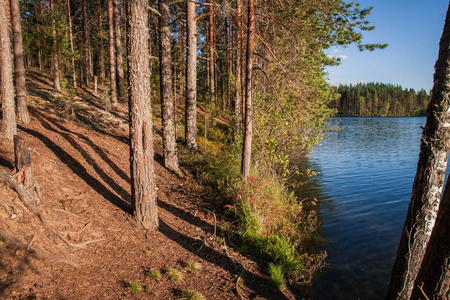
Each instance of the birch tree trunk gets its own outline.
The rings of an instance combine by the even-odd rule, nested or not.
[[[395,263],[393,267],[391,280],[388,291],[387,299],[410,299],[412,290],[435,223],[442,190],[444,183],[449,151],[450,133],[450,105],[449,101],[450,91],[450,17],[448,11],[440,43],[438,60],[435,67],[434,84],[427,114],[427,122],[422,134],[419,159],[410,202]]]
[[[15,70],[15,78],[16,96],[18,116],[19,120],[26,124],[30,124],[30,119],[28,111],[27,102],[27,92],[25,74],[24,56],[23,47],[22,35],[21,18],[20,11],[19,0],[11,0],[11,17],[12,21],[13,41],[14,56]]]
[[[187,55],[186,78],[186,91],[185,114],[185,136],[187,147],[190,149],[198,149],[197,140],[196,110],[197,92],[197,71],[196,73],[197,55],[196,19],[196,5],[194,0],[187,0]]]
[[[10,37],[9,39],[6,1],[0,1],[0,62],[1,86],[0,88],[2,100],[2,130],[6,138],[12,141],[15,134],[17,134],[17,126],[15,117],[14,92],[14,88],[12,70]]]
[[[255,24],[254,15],[255,15],[254,0],[249,0],[248,5],[248,27],[247,42],[246,65],[246,74],[245,107],[244,136],[244,141],[243,148],[241,172],[245,180],[250,176],[251,159],[252,137],[252,85],[253,63],[254,39]]]
[[[149,59],[147,14],[148,1],[144,0],[131,0],[127,2],[127,24],[128,40],[127,44],[128,54],[129,111],[130,127],[130,150],[132,201],[135,221],[146,229],[157,230],[159,225],[156,197],[156,188],[154,170],[154,158],[152,124],[152,114],[150,98],[151,93],[150,86],[150,74]]]
[[[165,167],[170,170],[175,172],[179,172],[176,143],[175,122],[174,106],[172,88],[172,70],[171,66],[172,62],[171,51],[170,23],[170,13],[168,0],[159,0],[160,23],[159,27],[160,33],[160,90],[161,98],[162,120],[163,144],[163,154]]]

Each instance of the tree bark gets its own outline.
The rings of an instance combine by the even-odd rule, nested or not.
[[[242,75],[242,35],[242,0],[237,0],[236,9],[237,7],[236,28],[236,41],[237,39],[236,60],[235,64],[236,66],[236,76],[235,83],[236,87],[235,92],[234,118],[233,135],[233,139],[235,143],[238,141],[241,129],[241,122],[240,122],[242,103],[242,85],[241,81]]]
[[[70,0],[67,0],[67,15],[69,27],[70,48],[71,50],[72,55],[73,55],[74,51],[73,38],[72,21],[70,5]],[[75,67],[75,58],[72,56],[71,60],[72,70],[72,76],[73,86],[76,91],[77,88],[76,70]]]
[[[450,218],[448,217],[450,214],[450,182],[447,181],[443,197],[440,204],[435,226],[431,235],[422,264],[414,285],[414,289],[412,293],[411,299],[423,299],[425,294],[430,299],[442,299],[440,300],[450,299]]]
[[[152,124],[152,114],[150,98],[151,95],[148,38],[147,13],[148,1],[144,0],[131,0],[127,2],[128,63],[129,103],[130,135],[130,151],[132,199],[132,205],[136,222],[145,228],[153,230],[157,230],[159,225],[156,198],[156,188],[154,170],[154,158]]]
[[[84,78],[84,85],[88,88],[90,70],[89,55],[90,39],[88,17],[88,13],[87,0],[82,0],[82,7],[83,29],[83,53],[84,75],[83,80]]]
[[[13,82],[10,41],[8,29],[7,13],[6,6],[6,1],[0,1],[0,63],[1,85],[0,90],[2,98],[2,130],[6,138],[12,141],[15,134],[17,134],[17,128],[15,115],[14,94],[14,86]]]
[[[15,65],[15,78],[16,96],[18,117],[23,123],[28,124],[30,123],[30,119],[28,111],[27,102],[27,92],[25,74],[24,56],[23,47],[22,35],[21,18],[20,11],[19,0],[11,0],[11,13],[13,36],[14,61]]]
[[[117,105],[117,99],[116,78],[116,67],[115,62],[116,64],[115,53],[114,35],[113,14],[113,0],[108,0],[108,16],[109,38],[109,52],[110,74],[110,92],[112,105]],[[107,105],[111,103],[107,100]]]
[[[99,61],[99,72],[98,76],[100,79],[102,84],[105,77],[105,72],[104,51],[104,35],[102,17],[102,13],[101,0],[99,0],[97,4],[98,32],[98,38],[97,45]]]
[[[213,0],[208,0],[208,5],[209,3],[208,10],[208,62],[209,66],[208,71],[209,71],[208,82],[210,95],[210,99],[211,103],[215,104],[216,100],[215,81],[215,68],[214,45],[214,15]]]
[[[123,57],[122,44],[121,40],[120,17],[119,5],[118,0],[113,0],[113,8],[114,30],[114,34],[116,53],[116,60],[117,78],[118,96],[121,100],[125,96],[124,83]]]
[[[185,136],[187,147],[190,149],[198,149],[197,140],[196,110],[197,92],[197,71],[196,73],[197,55],[196,19],[196,5],[194,0],[187,0],[187,41],[187,55],[186,78],[186,91],[185,114]]]
[[[170,25],[170,13],[168,0],[159,0],[160,23],[159,27],[160,33],[160,90],[161,98],[162,120],[163,144],[163,154],[165,167],[170,170],[175,172],[179,172],[176,143],[174,106],[172,88],[171,48]]]
[[[242,159],[241,172],[244,178],[247,179],[250,175],[251,159],[252,137],[252,85],[253,63],[254,39],[255,24],[254,15],[255,15],[254,0],[249,0],[248,5],[248,23],[247,42],[246,65],[246,79],[245,102],[245,110],[244,133],[244,139]]]
[[[59,53],[58,44],[56,38],[56,33],[54,13],[54,0],[50,0],[50,7],[52,15],[52,22],[53,50],[52,48],[53,54],[53,69],[54,75],[53,77],[54,87],[56,91],[61,92],[60,72],[59,61]]]
[[[416,175],[414,182],[412,196],[409,206],[395,263],[393,267],[391,280],[388,291],[387,299],[409,299],[432,231],[434,226],[445,178],[449,150],[450,134],[450,107],[449,103],[450,87],[450,17],[448,11],[447,16],[440,44],[438,59],[436,63],[432,96],[428,108],[426,125],[423,131],[419,158]]]

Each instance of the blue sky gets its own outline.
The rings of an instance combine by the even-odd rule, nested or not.
[[[444,0],[360,0],[362,9],[374,6],[371,14],[368,18],[376,28],[372,31],[363,33],[364,37],[363,43],[389,43],[388,47],[384,50],[366,51],[361,52],[353,45],[346,48],[335,48],[327,50],[327,54],[343,57],[340,66],[327,68],[329,82],[334,85],[343,84],[355,84],[359,82],[376,82],[397,84],[405,88],[412,88],[417,91],[423,88],[428,92],[432,89],[434,69],[434,65],[437,58],[439,42],[442,32],[449,1]]]

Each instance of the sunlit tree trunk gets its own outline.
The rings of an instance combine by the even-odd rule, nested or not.
[[[9,38],[7,14],[6,5],[6,1],[0,1],[0,63],[1,85],[0,89],[2,100],[2,131],[6,138],[12,141],[15,134],[17,134],[17,128],[15,116],[14,93],[14,88],[12,71],[11,52],[10,38]]]
[[[125,96],[124,83],[123,55],[121,37],[120,18],[119,5],[118,0],[113,0],[114,35],[116,51],[116,62],[117,78],[118,96],[121,100]]]
[[[163,142],[163,153],[164,163],[166,168],[175,172],[179,172],[176,144],[174,104],[172,90],[172,63],[171,48],[170,25],[170,13],[168,0],[159,0],[160,23],[159,27],[160,33],[160,90],[161,98],[162,120]]]
[[[15,70],[15,78],[16,96],[18,116],[19,119],[26,124],[29,124],[30,120],[27,104],[27,92],[25,76],[24,54],[23,49],[22,32],[20,11],[19,0],[11,0],[11,17],[12,21],[13,41],[14,56]]]
[[[152,124],[152,114],[150,98],[151,93],[150,86],[150,76],[147,19],[148,14],[147,9],[148,5],[148,1],[144,0],[131,0],[127,2],[127,22],[128,40],[127,44],[128,54],[129,111],[130,127],[130,150],[132,201],[132,205],[136,222],[145,228],[157,231],[159,224],[156,197],[156,188],[154,170],[154,158]]]
[[[189,149],[197,149],[197,139],[196,116],[197,88],[197,75],[196,71],[197,57],[196,19],[196,5],[194,0],[187,0],[187,50],[186,83],[185,125],[185,135],[186,143]]]
[[[53,42],[52,40],[53,46],[53,66],[52,64],[54,74],[53,77],[54,87],[56,91],[61,92],[60,74],[59,59],[59,55],[58,46],[56,38],[56,36],[55,19],[53,14],[55,13],[54,4],[54,0],[50,0],[50,7],[52,15],[51,17],[52,19],[52,32]]]
[[[246,65],[246,78],[245,83],[246,87],[245,94],[245,111],[244,134],[244,139],[242,159],[241,172],[245,180],[250,176],[251,159],[252,137],[252,85],[253,63],[254,40],[255,22],[254,17],[255,13],[254,4],[254,0],[249,0],[248,5],[248,25],[247,42]]]
[[[208,65],[209,63],[208,72],[209,72],[208,81],[210,95],[210,99],[212,103],[216,102],[215,79],[215,68],[214,45],[214,13],[213,0],[208,0],[208,32]]]
[[[70,47],[72,55],[74,52],[73,38],[72,21],[70,5],[70,0],[67,0],[67,14],[69,29]],[[73,57],[71,58],[72,72],[72,76],[73,86],[75,89],[76,91],[77,87],[76,71],[75,66],[75,58]]]
[[[242,75],[242,36],[242,0],[237,0],[236,9],[237,7],[236,28],[236,37],[237,45],[235,61],[236,69],[236,76],[235,83],[236,87],[235,92],[234,120],[233,133],[233,138],[235,143],[237,142],[241,129],[241,124],[240,119],[242,104],[242,85],[241,81]]]
[[[109,52],[110,74],[110,89],[111,101],[113,105],[117,105],[117,100],[116,77],[116,69],[115,48],[114,33],[113,10],[113,0],[108,0],[108,25],[109,31],[108,29],[109,35]]]
[[[415,300],[424,299],[424,294],[430,299],[450,299],[450,236],[449,232],[450,226],[450,181],[447,181],[443,197],[440,204],[435,226],[434,227],[422,263],[420,270],[417,276],[411,298]]]
[[[434,226],[445,178],[450,140],[450,32],[450,18],[448,11],[440,43],[438,59],[435,66],[434,84],[427,114],[427,122],[422,134],[419,159],[412,195],[409,206],[395,263],[393,267],[391,281],[389,287],[387,299],[409,299],[424,255]]]
[[[83,52],[84,78],[83,76],[84,81],[84,85],[87,87],[89,82],[90,66],[89,58],[90,36],[89,22],[88,19],[89,18],[88,13],[87,0],[82,0],[82,6],[83,28]]]

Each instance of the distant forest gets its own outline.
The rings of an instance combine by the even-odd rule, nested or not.
[[[336,90],[340,97],[330,103],[330,107],[337,109],[337,116],[419,116],[426,115],[426,110],[430,97],[427,92],[423,89],[417,92],[413,89],[404,89],[398,85],[378,83],[361,83],[354,85],[339,85]]]

